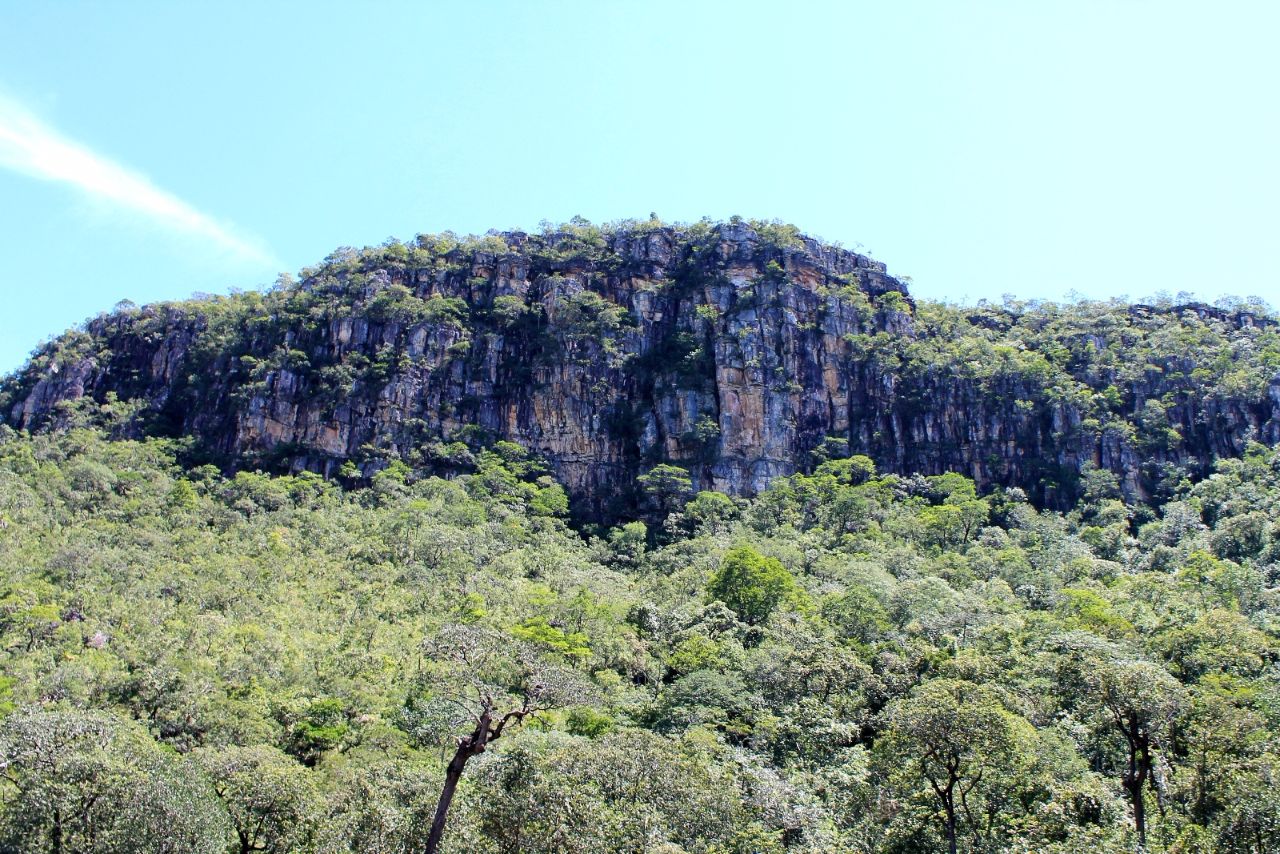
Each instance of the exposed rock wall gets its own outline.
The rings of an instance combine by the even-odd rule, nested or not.
[[[1083,464],[1115,470],[1133,498],[1150,488],[1143,467],[1165,462],[1204,471],[1214,457],[1240,454],[1247,439],[1280,440],[1280,380],[1252,399],[1172,402],[1163,411],[1179,438],[1152,451],[1128,433],[1091,420],[1079,394],[1053,393],[1040,377],[1014,371],[976,376],[950,359],[895,356],[932,333],[919,329],[905,288],[875,260],[789,233],[763,235],[747,223],[699,229],[635,228],[595,237],[502,235],[502,239],[437,251],[386,250],[333,256],[291,290],[127,310],[92,321],[85,333],[55,345],[7,384],[7,422],[36,429],[64,418],[59,401],[115,396],[146,403],[138,431],[193,435],[204,450],[231,465],[271,463],[333,474],[342,462],[356,459],[369,471],[393,455],[426,468],[449,468],[464,451],[450,440],[513,440],[544,455],[584,512],[608,517],[635,505],[634,478],[659,461],[689,467],[696,487],[746,495],[810,463],[813,449],[832,436],[899,473],[959,471],[985,484],[1017,485],[1045,504],[1069,502]],[[1124,406],[1132,410],[1170,390],[1155,376],[1147,388],[1126,388]],[[1081,388],[1099,387],[1106,378],[1077,377]]]

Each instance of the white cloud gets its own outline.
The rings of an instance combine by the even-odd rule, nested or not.
[[[270,267],[279,265],[270,253],[173,195],[157,187],[147,178],[97,154],[83,145],[62,136],[21,105],[0,94],[0,166],[40,179],[69,184],[91,197],[140,214],[159,226],[207,240],[241,260]]]

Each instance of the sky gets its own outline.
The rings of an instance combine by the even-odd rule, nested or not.
[[[138,303],[261,287],[334,251],[429,232],[524,228],[581,215],[598,222],[657,214],[667,222],[739,216],[791,221],[808,233],[869,253],[910,280],[914,296],[958,302],[1193,293],[1203,299],[1255,295],[1280,306],[1280,279],[1274,259],[1280,215],[1280,2],[1154,0],[815,2],[642,2],[638,0],[308,3],[0,2],[0,374],[17,368],[38,343],[125,299]]]

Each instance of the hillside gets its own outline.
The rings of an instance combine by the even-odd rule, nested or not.
[[[1280,438],[1280,342],[1273,318],[1257,311],[1166,305],[1013,303],[969,309],[915,303],[878,261],[804,237],[791,225],[738,221],[681,226],[636,221],[602,229],[580,220],[536,234],[509,232],[476,239],[434,234],[357,251],[344,249],[273,291],[118,309],[49,344],[0,390],[0,416],[17,429],[69,423],[64,405],[84,397],[133,403],[127,436],[192,436],[194,458],[219,465],[366,478],[395,461],[425,473],[454,474],[472,470],[475,452],[499,440],[513,441],[545,457],[582,517],[610,520],[633,516],[642,505],[636,477],[662,462],[686,468],[695,488],[754,496],[775,477],[807,470],[834,446],[871,457],[882,470],[899,474],[963,472],[983,488],[1019,486],[1040,506],[1068,509],[1082,494],[1081,473],[1098,468],[1118,475],[1126,498],[1145,503],[1185,477],[1199,479],[1221,458],[1238,457],[1250,438],[1274,445]]]
[[[949,783],[958,851],[1133,852],[1141,813],[1151,851],[1266,853],[1280,846],[1274,785],[1280,774],[1280,600],[1280,456],[1258,444],[1195,487],[1182,486],[1153,521],[1138,525],[1104,482],[1069,515],[1036,511],[1015,492],[980,496],[964,477],[906,478],[877,474],[865,457],[825,463],[815,474],[780,479],[751,502],[707,492],[681,500],[660,530],[634,523],[585,541],[566,527],[537,472],[512,446],[480,454],[477,473],[448,481],[387,470],[368,487],[347,492],[310,474],[275,477],[177,466],[171,440],[112,441],[89,429],[26,439],[0,427],[0,762],[0,852],[422,852],[448,754],[472,729],[478,695],[509,711],[536,697],[549,705],[468,763],[441,850],[456,854],[889,852],[919,854],[947,849]]]
[[[1017,302],[961,308],[916,300],[879,263],[769,222],[570,224],[537,234],[439,235],[345,251],[269,291],[118,309],[44,345],[0,394],[0,854],[938,854],[1271,854],[1280,841],[1280,327],[1260,305]]]

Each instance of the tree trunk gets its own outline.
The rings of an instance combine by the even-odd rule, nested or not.
[[[956,817],[953,805],[948,804],[947,810],[946,829],[948,840],[948,848],[949,854],[957,854],[957,846]]]
[[[954,797],[954,792],[958,778],[953,767],[950,772],[948,782],[945,787],[940,786],[937,781],[925,771],[925,775],[944,809],[944,827],[947,837],[949,854],[957,854],[957,836],[956,832],[957,820]]]
[[[455,753],[446,770],[445,782],[437,806],[425,850],[426,854],[436,854],[446,824],[447,814],[468,757],[465,745],[460,745]]]
[[[486,709],[471,736],[460,740],[457,749],[446,770],[445,781],[437,806],[426,845],[424,854],[436,854],[446,825],[448,811],[462,775],[466,762],[473,756],[483,752],[491,734],[491,713]]]
[[[1140,847],[1145,850],[1146,838],[1145,804],[1143,798],[1143,789],[1151,770],[1151,761],[1149,749],[1149,737],[1140,727],[1136,717],[1130,716],[1128,728],[1124,730],[1129,743],[1128,760],[1128,768],[1122,782],[1130,797],[1134,819]]]
[[[1130,793],[1134,818],[1140,847],[1145,849],[1146,834],[1145,819],[1145,807],[1142,792],[1143,783],[1140,779],[1132,782],[1125,780],[1125,787]]]

